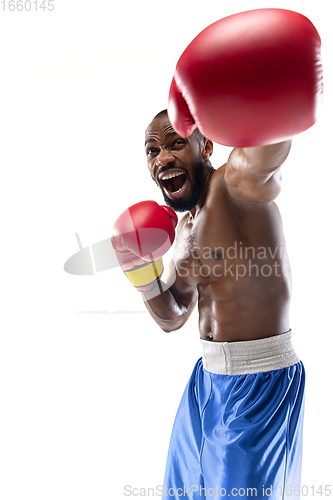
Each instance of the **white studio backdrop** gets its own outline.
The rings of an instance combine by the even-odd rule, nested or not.
[[[332,8],[326,0],[308,3],[296,0],[259,2],[253,1],[129,1],[125,2],[54,0],[52,11],[42,10],[40,1],[29,11],[9,11],[7,0],[0,3],[0,120],[2,301],[0,367],[0,499],[5,500],[90,500],[123,499],[131,488],[141,488],[140,498],[152,498],[154,489],[162,483],[170,433],[180,398],[200,351],[196,312],[183,329],[168,335],[159,330],[149,316],[139,296],[118,268],[93,276],[74,276],[64,273],[63,264],[78,248],[75,232],[79,234],[83,247],[110,236],[115,218],[129,206],[144,199],[164,200],[147,173],[143,144],[145,128],[156,113],[166,107],[169,87],[177,59],[189,42],[206,26],[227,15],[256,8],[277,7],[295,10],[309,17],[321,34],[323,45],[325,100],[318,124],[294,140],[292,151],[284,167],[284,187],[279,199],[293,272],[294,286],[291,319],[295,346],[306,365],[308,376],[304,452],[303,483],[309,487],[332,484],[332,432],[331,428],[332,354],[332,140]],[[231,149],[217,145],[213,158],[215,168],[225,162]]]

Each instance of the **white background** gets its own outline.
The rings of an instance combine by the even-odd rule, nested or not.
[[[155,114],[166,107],[168,91],[177,59],[193,37],[214,21],[239,11],[265,7],[280,7],[299,11],[310,18],[322,36],[325,86],[324,106],[318,124],[294,140],[293,150],[284,167],[284,189],[278,200],[283,217],[294,280],[291,325],[294,331],[294,343],[307,368],[307,397],[304,452],[303,485],[316,486],[332,484],[332,441],[331,418],[332,377],[332,142],[332,9],[326,0],[306,2],[294,0],[282,1],[159,1],[54,0],[54,12],[8,12],[0,1],[0,65],[1,265],[1,271],[0,432],[0,497],[4,500],[76,500],[124,498],[124,485],[148,490],[161,484],[171,429],[179,400],[200,351],[196,312],[182,330],[167,335],[158,329],[145,310],[140,297],[118,268],[88,277],[67,275],[63,270],[64,261],[79,249],[74,233],[78,232],[84,247],[109,236],[116,217],[131,204],[146,199],[163,200],[146,170],[143,142],[145,128]],[[216,168],[226,161],[230,148],[218,147],[212,159]]]

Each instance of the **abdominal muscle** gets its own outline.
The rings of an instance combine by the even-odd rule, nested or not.
[[[201,339],[225,342],[260,339],[283,333],[289,330],[289,321],[288,317],[290,298],[290,288],[287,280],[275,277],[244,277],[237,281],[227,278],[221,278],[219,282],[214,280],[197,285],[198,293],[199,329]]]

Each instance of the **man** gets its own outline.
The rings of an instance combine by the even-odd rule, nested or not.
[[[183,326],[195,306],[199,296],[200,335],[203,340],[228,341],[255,340],[289,331],[288,313],[291,287],[288,260],[284,241],[280,213],[273,202],[281,188],[281,177],[280,168],[289,153],[291,141],[257,148],[234,149],[226,165],[216,170],[212,167],[210,159],[213,149],[212,142],[203,137],[197,129],[188,139],[181,138],[173,129],[167,115],[167,111],[162,111],[147,128],[145,142],[149,172],[161,190],[167,205],[177,211],[189,211],[178,226],[178,236],[171,265],[176,271],[177,280],[168,291],[146,303],[150,311],[158,310],[157,323],[166,331],[172,331]]]
[[[289,153],[291,141],[260,147],[234,149],[225,165],[215,170],[209,161],[214,145],[196,130],[186,139],[179,136],[171,126],[167,113],[163,111],[156,116],[146,130],[146,150],[149,172],[161,190],[167,205],[178,211],[188,211],[179,224],[170,274],[176,276],[174,283],[164,292],[149,298],[149,292],[143,293],[146,306],[158,325],[166,332],[183,327],[198,302],[200,336],[203,349],[203,359],[198,361],[183,397],[176,420],[171,441],[164,487],[166,499],[178,490],[178,498],[217,498],[225,494],[240,498],[247,490],[260,498],[279,498],[286,487],[300,485],[301,440],[304,384],[304,369],[293,350],[290,342],[289,310],[291,282],[280,214],[274,201],[281,188],[281,166]]]
[[[307,129],[315,122],[316,104],[321,91],[320,38],[311,22],[299,14],[278,9],[261,9],[231,16],[211,25],[195,38],[181,56],[170,89],[168,109],[157,114],[146,130],[145,144],[149,173],[161,190],[168,207],[161,207],[153,202],[142,202],[132,207],[116,221],[112,240],[121,266],[131,281],[142,293],[146,307],[158,325],[166,332],[180,329],[198,304],[200,340],[204,354],[197,362],[182,398],[173,428],[166,467],[163,498],[194,499],[230,497],[270,499],[297,498],[301,487],[301,463],[305,373],[303,365],[292,348],[289,315],[291,280],[280,214],[274,201],[281,189],[281,167],[288,155],[291,145],[290,137]],[[177,217],[172,211],[186,212],[179,225],[166,284],[161,281],[162,266],[161,257],[169,245],[157,241],[163,228],[171,246]],[[214,141],[234,147],[226,164],[215,170],[210,161]]]

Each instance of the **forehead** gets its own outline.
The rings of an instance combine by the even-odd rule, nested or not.
[[[165,140],[168,136],[176,136],[178,135],[173,128],[167,116],[163,116],[154,120],[153,120],[147,128],[145,134],[145,143],[153,141],[161,141]]]

